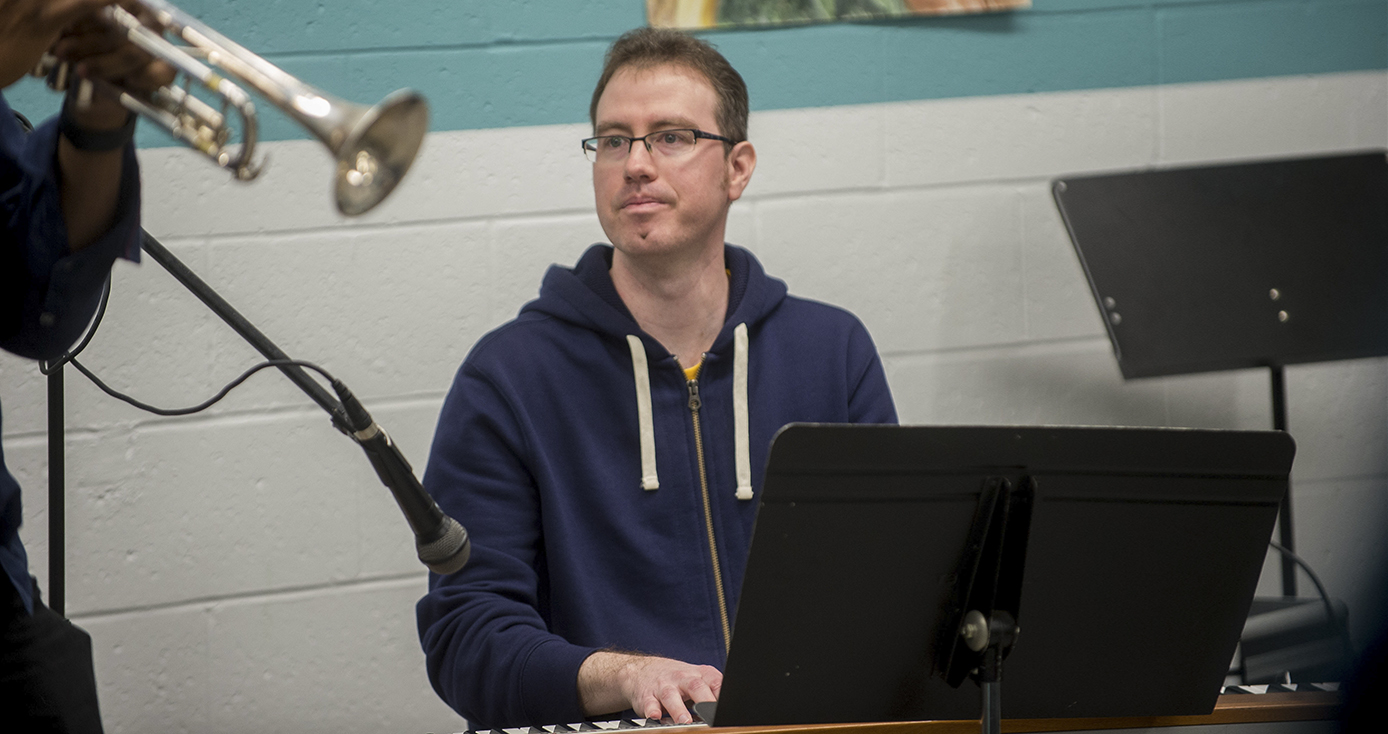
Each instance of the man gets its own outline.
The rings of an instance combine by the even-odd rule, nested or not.
[[[595,137],[583,142],[591,161],[598,218],[613,245],[591,247],[573,269],[551,267],[535,300],[513,321],[481,339],[464,362],[443,407],[424,482],[444,510],[469,526],[473,560],[458,574],[431,577],[431,589],[417,608],[430,679],[441,696],[478,728],[564,722],[631,709],[639,716],[691,721],[685,702],[717,698],[769,443],[778,428],[792,421],[896,422],[880,360],[865,329],[852,315],[833,307],[789,297],[783,282],[767,277],[751,253],[723,242],[729,205],[746,189],[756,165],[756,152],[746,138],[748,101],[742,78],[711,46],[678,32],[644,29],[626,34],[610,48],[590,109]]]
[[[28,134],[0,94],[0,347],[28,358],[56,358],[78,337],[94,312],[105,279],[116,256],[137,259],[139,243],[139,182],[133,143],[134,118],[114,100],[97,96],[86,106],[67,100],[62,115]],[[43,605],[18,533],[22,517],[20,489],[0,458],[0,713],[6,730],[32,732],[101,732],[89,636]],[[33,68],[47,49],[76,64],[79,74],[142,90],[166,82],[172,73],[102,25],[96,15],[110,0],[0,0],[0,88],[8,87]]]

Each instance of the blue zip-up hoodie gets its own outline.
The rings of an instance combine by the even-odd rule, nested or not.
[[[468,527],[473,546],[470,563],[458,574],[430,577],[430,591],[416,606],[429,677],[441,697],[478,728],[580,721],[576,671],[595,649],[636,651],[722,668],[726,657],[723,619],[735,612],[769,443],[779,427],[794,421],[892,423],[897,419],[880,361],[864,325],[842,309],[793,297],[744,248],[725,247],[731,289],[727,319],[691,388],[676,358],[638,326],[610,282],[611,247],[596,244],[573,269],[550,267],[537,300],[525,305],[518,318],[481,338],[463,363],[443,407],[423,483],[444,510]],[[705,490],[714,546],[705,518]],[[697,387],[697,422],[690,398]]]

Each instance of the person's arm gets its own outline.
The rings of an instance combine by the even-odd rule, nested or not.
[[[101,21],[99,10],[113,0],[0,0],[0,87],[7,87],[34,68],[43,54],[51,50],[59,59],[75,64],[77,76],[103,80],[124,89],[150,91],[172,80],[172,70],[127,41],[122,32]],[[61,191],[60,199],[70,252],[78,252],[115,225],[121,194],[124,145],[93,146],[92,142],[127,127],[133,131],[132,114],[113,97],[97,94],[81,106],[68,101],[64,108],[64,129],[56,153]]]
[[[523,458],[527,453],[525,436],[502,390],[472,364],[477,353],[485,350],[485,338],[459,371],[442,409],[422,483],[445,512],[467,526],[473,547],[469,562],[460,572],[446,576],[430,575],[430,591],[417,605],[419,632],[429,678],[439,696],[478,729],[581,720],[575,680],[581,663],[595,650],[571,644],[551,631],[540,609],[544,555],[538,490]]]
[[[896,424],[898,418],[881,360],[873,342],[865,327],[854,317],[855,327],[850,335],[848,347],[850,363],[859,367],[850,370],[849,374],[858,373],[856,384],[850,385],[848,413],[850,422],[861,423]]]
[[[117,223],[124,161],[124,146],[108,150],[84,150],[76,146],[66,134],[60,134],[57,153],[59,171],[60,203],[67,232],[69,251],[76,253],[88,247]],[[69,111],[73,125],[91,134],[118,131],[128,124],[129,114],[122,107],[111,113],[92,104],[93,110],[85,112]]]
[[[121,194],[124,151],[134,130],[134,115],[113,96],[95,93],[80,104],[71,96],[64,102],[62,128],[57,151],[62,210],[68,236],[69,251],[78,253],[116,224]],[[173,70],[127,41],[124,33],[90,14],[68,26],[51,50],[59,59],[72,63],[78,79],[100,79],[120,89],[147,93],[173,80]]]
[[[112,262],[119,256],[138,262],[140,197],[138,168],[130,135],[134,118],[113,99],[98,97],[81,110],[68,99],[63,117],[46,122],[32,133],[24,136],[0,97],[0,129],[6,173],[1,182],[6,228],[4,323],[0,325],[0,346],[24,356],[43,359],[58,355],[80,334],[95,307]],[[50,50],[77,65],[80,72],[132,89],[150,89],[171,80],[172,70],[150,58],[92,16],[76,22],[60,33]],[[2,46],[6,69],[14,67],[24,45]]]

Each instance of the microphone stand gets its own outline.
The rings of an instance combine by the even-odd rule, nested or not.
[[[416,535],[421,561],[438,573],[454,573],[464,565],[471,551],[466,532],[456,521],[444,514],[420,487],[407,461],[386,435],[339,380],[333,383],[340,396],[335,398],[298,365],[282,364],[274,366],[330,415],[333,426],[362,446],[383,483],[391,490]],[[63,615],[65,569],[63,535],[65,500],[62,448],[63,444],[62,373],[59,369],[49,376],[49,440],[50,452],[49,515],[50,534],[49,585],[50,608]],[[140,247],[269,361],[288,361],[292,359],[144,229]]]
[[[142,229],[142,249],[238,334],[269,360],[291,360],[286,354],[150,234]],[[334,427],[344,433],[350,433],[343,405],[297,365],[277,365],[278,369],[330,415]]]

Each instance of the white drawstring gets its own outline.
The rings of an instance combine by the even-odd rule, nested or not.
[[[746,323],[740,323],[734,330],[733,404],[735,437],[735,464],[737,484],[736,497],[740,500],[750,500],[754,497],[751,479],[749,421],[748,378],[748,329]]]
[[[750,501],[754,497],[751,476],[748,380],[748,327],[743,323],[734,328],[733,394],[736,488],[736,499]],[[627,340],[631,351],[637,402],[641,457],[641,487],[647,491],[659,489],[659,483],[656,459],[651,392],[648,363],[643,342],[637,335],[628,335]]]
[[[646,355],[643,343],[637,335],[628,335],[627,339],[632,357],[637,401],[641,456],[641,487],[646,490],[657,490],[659,486],[656,458],[650,382]]]

